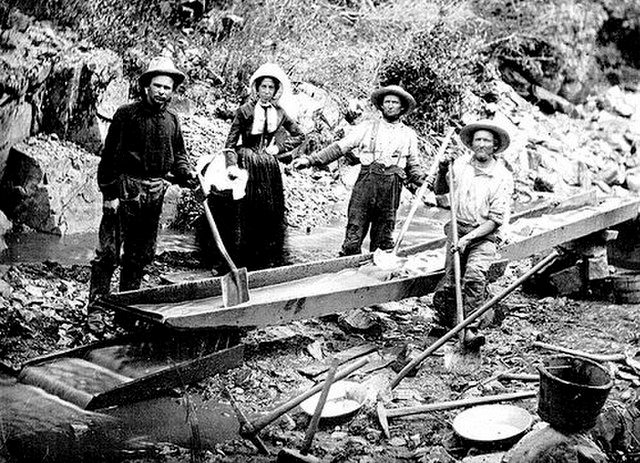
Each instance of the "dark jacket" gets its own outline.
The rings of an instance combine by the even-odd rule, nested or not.
[[[141,101],[119,107],[109,128],[98,169],[98,183],[105,200],[111,200],[120,197],[120,181],[122,174],[140,178],[163,178],[171,171],[179,180],[188,174],[190,167],[181,130],[180,123],[176,114],[166,109],[156,110],[144,101]]]
[[[256,101],[251,101],[239,107],[236,113],[225,144],[225,148],[230,149],[235,149],[241,139],[240,147],[248,148],[252,149],[265,147],[269,145],[277,132],[284,128],[288,133],[289,137],[278,137],[275,142],[279,149],[280,154],[293,149],[302,143],[304,135],[297,123],[280,107],[275,105],[277,113],[277,127],[275,131],[270,133],[252,135],[251,131],[253,124],[254,112]]]

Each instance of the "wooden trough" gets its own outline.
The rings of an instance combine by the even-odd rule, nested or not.
[[[249,275],[250,301],[230,308],[222,305],[220,278],[207,278],[201,280],[113,294],[101,300],[100,304],[107,308],[121,311],[177,329],[205,329],[225,327],[250,327],[282,324],[297,320],[317,317],[350,309],[425,295],[433,291],[442,275],[444,260],[443,239],[438,239],[414,248],[415,253],[430,250],[418,274],[414,272],[401,272],[394,274],[375,267],[370,254],[333,259],[252,272]],[[562,203],[547,204],[516,215],[512,225],[512,241],[500,249],[503,261],[495,264],[504,267],[506,261],[521,259],[636,218],[638,214],[640,199],[611,197],[596,200],[594,193],[580,193],[577,209],[562,207]]]

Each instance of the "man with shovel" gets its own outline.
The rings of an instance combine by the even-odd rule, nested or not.
[[[455,206],[452,216],[456,217],[457,231],[457,241],[452,235],[451,221],[444,227],[448,238],[444,278],[440,281],[433,298],[433,305],[445,327],[452,328],[456,323],[456,284],[461,285],[465,318],[472,314],[485,300],[487,275],[490,265],[497,257],[497,241],[499,228],[509,220],[512,193],[514,189],[513,177],[502,159],[496,156],[510,145],[510,138],[507,131],[492,121],[482,120],[465,126],[460,133],[460,139],[465,146],[471,149],[472,153],[460,157],[451,163],[450,156],[440,161],[433,192],[439,195],[451,192]],[[467,328],[463,342],[464,347],[470,350],[478,350],[485,342],[484,336],[477,332],[483,321],[482,317]],[[456,282],[454,267],[456,252],[460,256],[461,282]],[[453,187],[448,183],[449,168],[453,169]]]
[[[158,225],[167,186],[166,175],[172,174],[177,184],[194,188],[197,184],[195,172],[189,164],[178,116],[167,108],[174,91],[185,80],[185,74],[177,69],[170,57],[161,56],[151,60],[147,70],[139,78],[142,100],[120,107],[115,113],[107,134],[98,169],[98,184],[103,196],[103,216],[100,224],[98,249],[92,262],[88,311],[90,328],[96,330],[102,326],[100,315],[93,310],[93,303],[99,297],[109,293],[111,280],[116,267],[121,263],[120,282],[120,291],[139,289],[145,268],[153,260],[157,238]],[[121,247],[123,252],[120,260]]]
[[[416,107],[416,101],[407,91],[396,85],[390,85],[374,91],[371,97],[372,103],[382,112],[382,118],[363,122],[352,129],[347,136],[312,155],[300,157],[293,161],[293,166],[298,169],[316,165],[325,165],[351,152],[361,164],[360,172],[353,189],[348,208],[348,220],[346,232],[340,255],[345,256],[361,253],[362,242],[371,228],[370,239],[370,251],[392,249],[394,245],[392,234],[395,226],[396,212],[399,205],[401,189],[404,181],[420,187],[424,181],[426,176],[419,160],[417,133],[402,122],[401,118],[411,112]]]

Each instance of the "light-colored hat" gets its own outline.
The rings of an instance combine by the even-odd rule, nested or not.
[[[250,87],[251,93],[254,97],[257,96],[257,86],[256,88],[257,81],[265,77],[269,77],[278,82],[278,88],[274,96],[273,100],[277,102],[285,90],[285,86],[288,86],[290,81],[282,69],[275,63],[265,63],[258,68],[253,74],[250,79]]]
[[[504,151],[510,144],[510,136],[506,130],[491,120],[484,119],[473,123],[469,124],[462,128],[459,135],[461,140],[465,146],[471,148],[472,146],[473,137],[476,131],[480,130],[484,130],[492,132],[498,141],[498,145],[494,154]]]
[[[371,98],[372,103],[379,109],[382,109],[382,102],[385,96],[390,94],[398,96],[403,102],[405,109],[403,114],[407,114],[414,110],[417,104],[413,96],[401,87],[397,85],[390,85],[376,90],[372,93]]]
[[[171,58],[163,55],[153,58],[150,62],[146,71],[140,75],[138,81],[141,87],[147,87],[152,78],[158,75],[166,75],[170,77],[174,80],[174,88],[176,88],[185,80],[186,76],[184,73],[176,68]]]

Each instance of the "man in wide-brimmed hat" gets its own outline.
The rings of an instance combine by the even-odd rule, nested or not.
[[[94,302],[101,296],[109,293],[112,276],[117,266],[121,263],[120,282],[120,291],[140,288],[144,269],[154,258],[159,219],[167,186],[166,176],[171,173],[177,182],[184,186],[194,186],[195,175],[188,160],[179,120],[175,113],[166,108],[174,91],[185,79],[185,74],[177,69],[170,57],[160,56],[150,61],[148,68],[139,78],[142,95],[142,100],[121,106],[114,115],[103,148],[98,169],[98,183],[103,196],[103,215],[100,226],[98,247],[92,266],[88,307],[90,328],[100,329],[100,315],[93,316]]]
[[[490,265],[497,257],[496,243],[499,228],[509,220],[511,201],[514,188],[513,178],[502,159],[495,156],[510,145],[510,137],[506,130],[491,120],[482,120],[465,126],[460,133],[460,140],[473,152],[455,159],[451,168],[449,158],[441,161],[434,187],[435,194],[445,194],[449,192],[448,169],[452,168],[454,181],[453,192],[455,198],[458,236],[457,250],[460,254],[463,296],[465,317],[469,316],[485,299],[487,275]],[[445,325],[452,328],[456,321],[455,286],[452,258],[451,227],[448,223],[445,228],[448,238],[447,255],[445,267],[445,275],[436,290],[433,300],[434,306]],[[465,334],[465,345],[471,349],[478,349],[484,342],[484,337],[477,332],[483,321],[481,316],[481,321],[469,326]]]
[[[294,167],[302,168],[314,165],[325,165],[348,153],[354,155],[361,164],[361,169],[353,190],[349,204],[347,229],[340,255],[351,255],[360,253],[363,241],[370,229],[370,251],[380,249],[385,250],[393,248],[394,244],[392,234],[395,226],[396,212],[399,205],[401,191],[404,181],[419,186],[425,181],[425,174],[419,159],[418,148],[418,140],[416,132],[401,121],[401,117],[412,111],[416,105],[415,99],[400,86],[391,85],[375,90],[371,96],[371,101],[380,110],[382,118],[363,122],[355,127],[342,139],[330,145],[317,153],[294,160]]]

